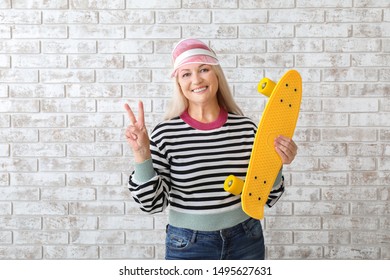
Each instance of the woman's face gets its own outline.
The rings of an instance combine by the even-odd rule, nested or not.
[[[212,66],[204,64],[192,63],[194,64],[185,65],[178,69],[177,73],[178,77],[178,82],[181,89],[184,95],[188,100],[190,105],[203,105],[210,104],[210,102],[217,102],[218,80],[217,76]]]

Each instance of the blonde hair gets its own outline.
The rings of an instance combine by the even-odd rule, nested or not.
[[[218,86],[217,97],[219,106],[225,110],[225,111],[239,115],[243,115],[242,111],[237,104],[234,99],[227,81],[223,71],[220,65],[211,65],[218,79]],[[167,120],[180,116],[188,107],[188,101],[182,92],[176,75],[174,82],[174,91],[167,111],[165,115],[164,119]]]

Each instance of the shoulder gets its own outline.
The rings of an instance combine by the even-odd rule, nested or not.
[[[228,113],[228,119],[226,124],[228,125],[235,126],[244,126],[251,127],[255,129],[258,129],[254,121],[253,123],[253,120],[246,116],[239,115],[232,113]]]
[[[172,135],[183,133],[188,127],[184,121],[179,117],[175,117],[175,118],[169,120],[165,120],[156,125],[154,129],[152,130],[151,135],[152,138],[157,138],[167,134],[174,134]]]

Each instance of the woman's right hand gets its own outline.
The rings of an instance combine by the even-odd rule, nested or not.
[[[138,120],[135,116],[129,105],[126,103],[124,106],[126,111],[127,111],[130,122],[129,126],[126,128],[125,135],[128,143],[132,149],[136,163],[141,163],[151,158],[150,146],[150,142],[146,127],[145,126],[144,110],[143,103],[140,101],[138,104]]]

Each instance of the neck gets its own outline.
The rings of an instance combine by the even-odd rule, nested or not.
[[[214,104],[216,105],[202,106],[198,106],[190,105],[188,108],[188,113],[191,117],[199,122],[204,123],[210,123],[215,121],[218,119],[220,112],[220,108],[218,104]]]

